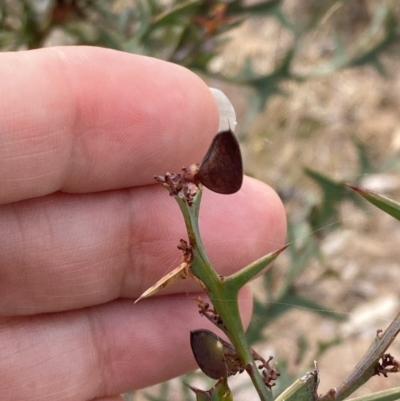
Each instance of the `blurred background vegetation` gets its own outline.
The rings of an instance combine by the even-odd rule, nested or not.
[[[318,359],[321,375],[320,393],[342,381],[371,342],[377,329],[386,327],[399,308],[398,286],[400,249],[400,233],[397,221],[365,204],[341,184],[346,182],[366,187],[399,199],[400,102],[400,3],[395,0],[270,0],[266,1],[222,0],[161,1],[123,0],[0,0],[0,48],[4,52],[58,45],[81,44],[99,46],[156,57],[180,64],[195,71],[211,86],[222,89],[232,101],[238,114],[238,134],[243,149],[246,173],[268,183],[279,192],[287,209],[291,247],[279,259],[269,273],[255,282],[255,315],[247,335],[264,356],[273,355],[282,374],[275,391],[276,395],[296,378],[312,368],[313,359]],[[129,400],[194,399],[181,379],[126,395]],[[374,378],[357,395],[393,387],[398,377]],[[241,398],[249,397],[245,377],[231,379]],[[192,372],[183,379],[197,387],[207,388],[201,375]]]

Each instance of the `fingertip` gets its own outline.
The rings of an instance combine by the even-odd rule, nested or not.
[[[239,308],[243,326],[246,330],[249,325],[251,321],[253,309],[253,300],[252,291],[250,287],[251,286],[245,285],[240,291],[238,296]]]
[[[202,207],[203,211],[200,215],[200,222],[204,243],[213,264],[218,267],[219,273],[225,275],[232,271],[232,266],[244,266],[269,253],[278,250],[284,243],[286,236],[286,217],[283,204],[276,192],[268,185],[258,180],[249,177],[245,177],[240,191],[232,195],[222,195],[214,193],[206,189],[204,193],[204,198]],[[221,252],[222,248],[226,252]]]
[[[6,203],[49,194],[61,190],[68,192],[94,192],[148,184],[152,182],[154,174],[178,170],[183,166],[201,160],[218,128],[218,108],[208,86],[194,73],[180,66],[160,60],[103,48],[70,46],[50,48],[0,55],[0,84],[3,89],[0,106],[3,112],[0,120],[3,130],[0,152],[0,183],[2,187],[0,203]]]
[[[270,234],[266,233],[269,238],[269,242],[272,248],[270,251],[276,250],[284,244],[287,233],[287,220],[285,208],[282,201],[276,191],[269,185],[259,180],[249,177],[245,177],[245,183],[244,190],[246,198],[251,202],[250,206],[256,209],[260,216],[261,221],[265,221],[265,228]],[[257,193],[257,197],[253,195]]]

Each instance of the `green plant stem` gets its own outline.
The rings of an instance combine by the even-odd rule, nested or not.
[[[224,332],[228,337],[235,349],[247,371],[262,401],[272,401],[272,394],[267,388],[259,373],[258,369],[252,356],[251,351],[246,339],[240,316],[237,298],[238,292],[227,291],[223,284],[223,279],[216,275],[201,247],[193,250],[194,258],[192,265],[192,272],[205,284],[207,293],[215,309],[222,320],[224,325]]]
[[[273,397],[271,391],[267,388],[252,356],[251,351],[246,339],[240,316],[238,304],[238,294],[239,288],[234,288],[224,285],[224,278],[218,275],[211,265],[201,240],[198,223],[199,209],[201,198],[201,191],[199,191],[192,206],[188,206],[186,202],[177,197],[176,198],[184,217],[190,244],[192,246],[193,258],[191,270],[196,277],[201,280],[205,287],[208,295],[216,311],[222,320],[224,325],[224,330],[239,356],[242,363],[249,375],[259,396],[262,401],[272,401]]]
[[[356,390],[369,380],[374,374],[374,372],[379,360],[394,340],[397,335],[400,331],[400,312],[393,321],[385,331],[385,332],[378,336],[376,338],[366,353],[350,374],[348,378],[337,388],[333,399],[329,391],[328,393],[319,398],[319,401],[332,401],[330,400],[340,401],[345,399]]]

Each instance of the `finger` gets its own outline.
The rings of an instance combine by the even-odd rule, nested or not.
[[[116,396],[107,397],[97,398],[94,400],[92,401],[124,401],[124,398],[121,396],[120,395],[116,395]]]
[[[183,218],[176,203],[161,186],[149,186],[122,191],[112,191],[88,195],[75,195],[57,194],[43,198],[0,206],[0,275],[0,315],[31,314],[66,310],[99,304],[121,297],[136,298],[181,262],[182,254],[176,247],[180,239],[187,239]],[[285,220],[283,207],[277,195],[266,185],[252,179],[246,179],[241,191],[231,196],[224,196],[205,191],[200,216],[200,227],[205,246],[214,266],[220,274],[225,275],[232,273],[265,254],[278,249],[283,243],[285,236]],[[167,289],[169,293],[199,289],[196,283],[186,280]]]
[[[189,163],[200,162],[218,126],[218,111],[210,91],[201,79],[183,67],[151,58],[104,49],[78,46],[50,48],[34,51],[0,54],[0,85],[2,92],[0,99],[0,204],[49,194],[59,190],[70,192],[86,192],[107,190],[151,183],[154,172],[176,171]]]
[[[190,349],[190,331],[202,327],[218,332],[207,319],[200,317],[194,300],[187,293],[179,296],[169,296],[153,298],[134,305],[132,301],[117,301],[98,307],[88,308],[77,311],[18,318],[0,318],[0,352],[2,359],[0,370],[0,391],[2,398],[11,401],[26,401],[34,399],[45,401],[60,399],[67,401],[85,401],[117,394],[151,385],[171,378],[197,367]],[[251,293],[247,290],[241,294],[241,312],[247,326],[252,308]]]

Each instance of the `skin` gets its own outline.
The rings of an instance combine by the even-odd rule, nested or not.
[[[166,380],[196,367],[189,345],[189,331],[203,327],[215,330],[199,314],[193,298],[200,289],[195,282],[184,281],[166,289],[161,295],[146,299],[134,305],[133,300],[181,262],[181,254],[176,247],[180,238],[186,238],[183,220],[175,202],[160,185],[154,184],[153,175],[172,171],[201,160],[217,130],[218,111],[209,89],[196,75],[181,67],[154,59],[99,48],[67,47],[0,54],[0,290],[0,393],[5,401],[91,400],[114,401],[122,399],[118,394]],[[225,196],[205,190],[202,206],[201,227],[205,245],[217,270],[224,275],[234,272],[259,257],[280,247],[285,239],[286,224],[283,206],[274,191],[264,184],[245,177],[243,188],[235,195]],[[252,306],[251,293],[245,289],[241,295],[241,307],[244,324],[249,324]]]

